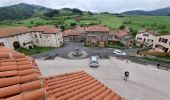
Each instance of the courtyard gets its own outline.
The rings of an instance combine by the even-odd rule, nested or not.
[[[89,58],[83,59],[77,59],[71,60],[73,59],[67,59],[60,57],[56,57],[56,58],[52,60],[48,60],[36,59],[37,64],[38,64],[43,75],[44,76],[48,76],[61,74],[71,72],[81,71],[85,71],[107,86],[114,91],[118,93],[126,98],[126,100],[169,100],[170,96],[170,86],[169,88],[170,80],[170,72],[166,70],[158,69],[154,66],[150,65],[144,65],[135,63],[125,60],[121,60],[114,57],[112,57],[109,59],[99,59],[99,65],[101,65],[97,68],[93,68],[89,67]],[[130,72],[130,76],[127,82],[123,80],[125,70]]]

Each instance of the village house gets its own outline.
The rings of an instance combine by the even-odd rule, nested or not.
[[[23,47],[28,49],[32,49],[33,47],[33,40],[31,35],[30,32],[29,28],[25,27],[12,27],[8,28],[0,28],[0,46],[4,46],[12,49],[16,49],[20,47]]]
[[[38,46],[47,47],[61,47],[63,44],[63,38],[61,29],[53,27],[54,26],[38,26],[36,27],[32,27],[30,33],[31,31],[31,33],[33,40],[34,45]]]
[[[142,29],[140,30],[139,30],[138,34],[136,36],[135,41],[136,39],[136,44],[139,46],[147,45],[148,46],[152,46],[155,40],[157,35],[158,35],[158,33],[152,30],[148,30]]]
[[[111,30],[108,38],[108,41],[116,42],[120,42],[124,44],[125,45],[129,46],[134,44],[134,37],[131,35],[130,35],[128,30],[126,29],[122,30],[112,31]],[[111,38],[112,36],[112,40]]]
[[[153,49],[157,50],[155,51],[164,52],[170,52],[170,35],[160,35],[162,36],[157,36],[153,44]]]
[[[52,26],[42,26],[34,27],[30,29],[30,28],[25,27],[21,26],[23,27],[16,27],[4,28],[0,28],[0,46],[4,46],[13,49],[17,49],[21,47],[29,49],[31,49],[35,46],[50,47],[61,47],[59,46],[63,45],[63,41],[62,34],[61,30],[56,28]]]
[[[106,45],[108,41],[109,29],[106,27],[102,25],[92,25],[94,26],[90,26],[86,28],[85,33],[85,42],[86,46],[94,46],[105,47],[105,45]]]
[[[85,28],[83,27],[77,26],[72,29],[65,30],[63,33],[63,38],[65,42],[69,42],[67,41],[74,42],[80,42],[84,41],[84,34]]]
[[[120,41],[117,36],[116,33],[116,31],[110,31],[108,37],[108,45],[116,44],[116,43],[120,42]]]

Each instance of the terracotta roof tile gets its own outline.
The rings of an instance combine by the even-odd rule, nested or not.
[[[125,36],[129,34],[128,31],[124,30],[118,30],[116,31],[112,31],[111,30],[110,35],[114,35],[120,38],[121,37]]]
[[[18,75],[18,74],[17,70],[11,70],[13,71],[8,71],[0,72],[0,77],[5,77],[14,76]]]
[[[28,57],[23,54],[16,52],[4,47],[0,47],[0,86],[0,97],[1,99],[14,100],[35,100],[46,97],[45,96],[45,92],[43,88],[43,84],[40,76],[41,76],[38,71],[39,70],[34,61],[34,60]],[[2,54],[5,52],[5,55]],[[30,96],[33,95],[34,97]],[[30,99],[31,98],[33,99]]]
[[[18,27],[14,27],[4,28],[0,28],[0,37],[6,37],[15,35],[24,33],[29,32],[29,28],[28,27],[20,26]]]
[[[67,30],[66,29],[63,33],[63,36],[70,36],[77,35],[81,35],[82,31],[71,29]]]
[[[29,69],[27,70],[21,70],[17,72],[18,74],[18,76],[22,76],[29,75],[35,73],[34,69]]]
[[[88,32],[109,32],[109,29],[106,27],[102,25],[92,25],[94,26],[90,26],[85,30]]]
[[[0,68],[0,72],[6,71],[17,70],[19,68],[15,65],[8,65],[4,66],[1,66]]]
[[[42,99],[43,96],[44,98],[45,92],[45,91],[42,87],[41,89],[37,89],[37,90],[25,93],[13,96],[5,99],[6,100],[37,100]]]
[[[20,77],[21,79],[21,83],[29,82],[33,81],[38,80],[38,75],[36,74],[32,74],[28,75]]]
[[[29,82],[22,84],[21,85],[21,92],[23,92],[37,89],[41,88],[41,81],[40,80],[36,80],[36,81]]]
[[[84,100],[119,100],[124,99],[116,93],[111,90],[104,85],[88,74],[82,71],[80,72],[73,73],[60,75],[57,76],[53,76],[45,78],[46,91],[47,91],[48,96],[48,100]]]
[[[14,76],[16,77],[4,78],[0,79],[0,88],[3,87],[8,86],[15,85],[19,83],[20,83],[20,77],[18,76]]]
[[[11,85],[13,86],[3,87],[5,88],[0,88],[0,98],[3,97],[5,97],[17,94],[21,92],[20,87],[20,85]]]
[[[21,34],[30,32],[31,31],[42,31],[44,33],[57,33],[61,31],[61,29],[57,28],[56,28],[53,26],[42,26],[32,27],[31,29],[27,27],[22,26],[18,26],[16,27],[2,28],[0,28],[0,37],[3,37],[1,38],[6,37],[13,36]]]
[[[53,26],[36,26],[38,27],[33,27],[32,26],[31,31],[42,31],[44,33],[57,33],[61,31],[62,30]]]
[[[9,53],[7,52],[0,52],[0,58],[4,57],[2,58],[8,58],[9,57]]]

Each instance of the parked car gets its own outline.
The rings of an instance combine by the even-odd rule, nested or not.
[[[90,65],[89,63],[90,67],[98,67],[99,66],[98,59],[96,56],[91,56],[90,59]]]
[[[125,51],[119,50],[115,50],[114,49],[113,54],[123,56],[127,55]]]

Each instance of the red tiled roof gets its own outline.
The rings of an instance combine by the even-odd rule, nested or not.
[[[82,32],[77,30],[69,29],[70,30],[66,30],[63,32],[63,36],[78,35],[81,35]]]
[[[62,30],[53,26],[36,26],[38,27],[33,27],[32,26],[31,31],[43,31],[45,33],[57,33],[61,31]]]
[[[112,90],[108,88],[103,84],[101,83],[91,76],[83,71],[79,72],[71,73],[61,75],[53,76],[45,78],[45,87],[47,91],[48,96],[48,100],[124,100],[124,98],[120,96],[116,93],[112,91]]]
[[[147,29],[140,29],[138,30],[139,34],[144,32],[148,32],[148,33],[156,36],[160,34],[156,31]]]
[[[80,31],[85,31],[86,28],[85,27],[77,26],[79,25],[76,26],[72,29]]]
[[[110,35],[114,35],[118,37],[122,37],[129,34],[126,30],[119,30],[115,31],[110,31]]]
[[[92,25],[94,26],[90,26],[85,30],[88,32],[109,32],[109,29],[106,27],[102,25]]]
[[[18,27],[14,27],[4,28],[0,28],[0,37],[6,37],[15,35],[24,33],[29,32],[29,28],[28,27],[20,26]]]
[[[45,91],[42,85],[41,77],[41,74],[38,67],[37,68],[36,64],[33,59],[22,54],[4,47],[0,47],[0,100],[2,99],[13,100],[37,100],[45,97]]]

